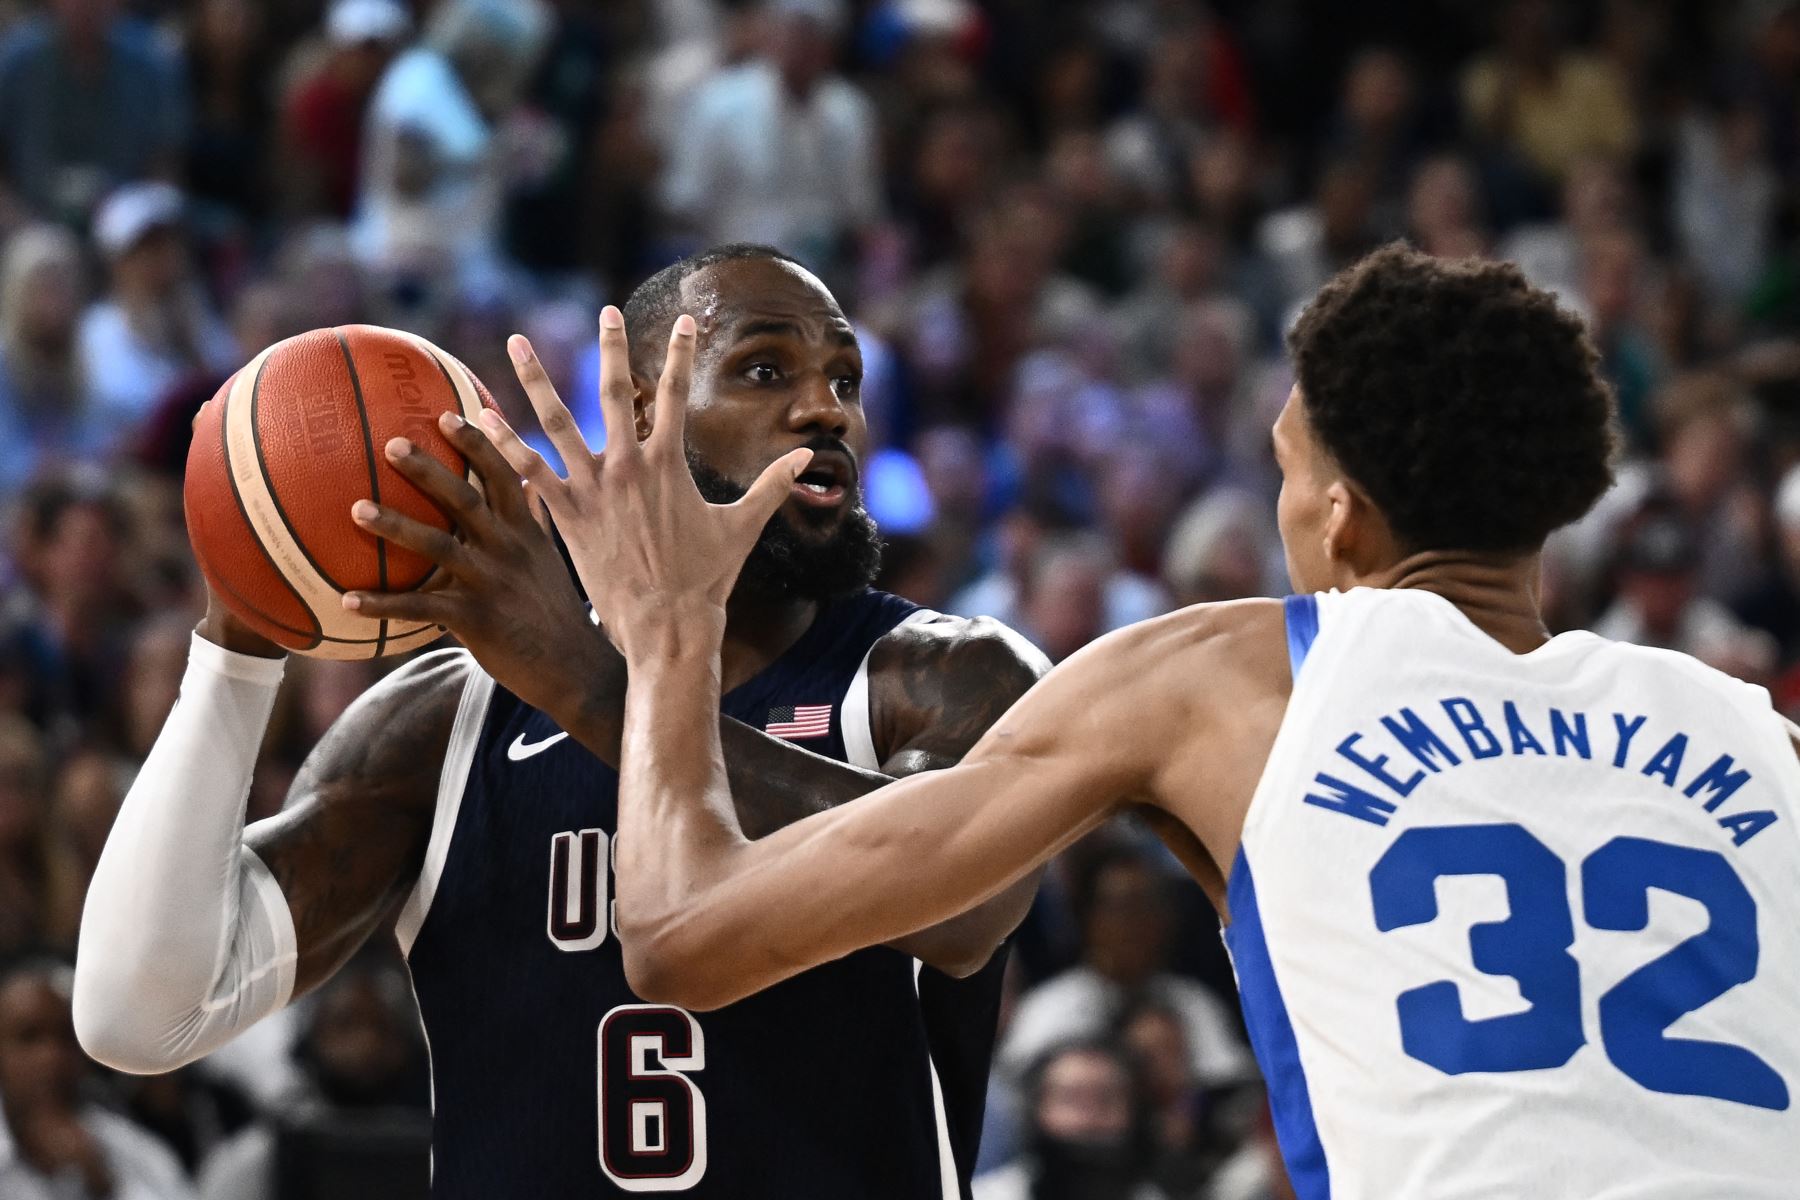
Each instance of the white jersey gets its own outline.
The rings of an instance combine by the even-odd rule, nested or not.
[[[1570,632],[1522,656],[1489,639],[1450,603],[1426,592],[1358,590],[1286,601],[1294,691],[1247,816],[1228,888],[1231,948],[1254,1046],[1268,1080],[1278,1133],[1300,1200],[1449,1200],[1454,1198],[1757,1200],[1800,1197],[1800,899],[1800,763],[1766,693],[1678,655]]]

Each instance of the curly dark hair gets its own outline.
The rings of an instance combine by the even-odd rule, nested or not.
[[[1406,549],[1518,553],[1537,549],[1552,531],[1581,517],[1610,486],[1616,443],[1613,396],[1598,371],[1598,356],[1582,322],[1508,263],[1440,260],[1391,243],[1328,281],[1298,320],[1289,338],[1305,413],[1315,434],[1340,467],[1368,493]]]

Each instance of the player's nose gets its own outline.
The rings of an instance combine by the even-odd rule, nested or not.
[[[788,412],[789,426],[793,431],[811,434],[823,433],[842,439],[850,427],[850,414],[829,379],[820,373],[815,377],[808,378],[797,390]]]

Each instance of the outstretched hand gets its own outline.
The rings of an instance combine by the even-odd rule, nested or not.
[[[640,444],[624,320],[617,307],[607,306],[600,315],[600,402],[607,438],[604,454],[594,454],[523,336],[509,342],[517,373],[546,436],[559,452],[569,474],[562,478],[491,409],[483,412],[479,420],[503,456],[540,498],[554,519],[597,614],[627,659],[670,648],[665,638],[652,645],[647,634],[722,628],[724,607],[747,555],[811,457],[810,450],[796,450],[771,463],[740,500],[723,506],[706,502],[694,482],[685,455],[685,418],[695,353],[696,325],[683,314],[675,321],[656,395],[652,428]]]

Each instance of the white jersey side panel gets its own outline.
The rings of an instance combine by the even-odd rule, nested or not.
[[[1290,647],[1299,663],[1291,702],[1247,816],[1230,887],[1230,945],[1256,1050],[1269,1080],[1281,1141],[1301,1200],[1492,1197],[1770,1200],[1800,1196],[1800,841],[1796,835],[1800,764],[1766,694],[1681,656],[1569,633],[1522,657],[1491,641],[1445,600],[1422,592],[1361,590],[1288,600]]]

